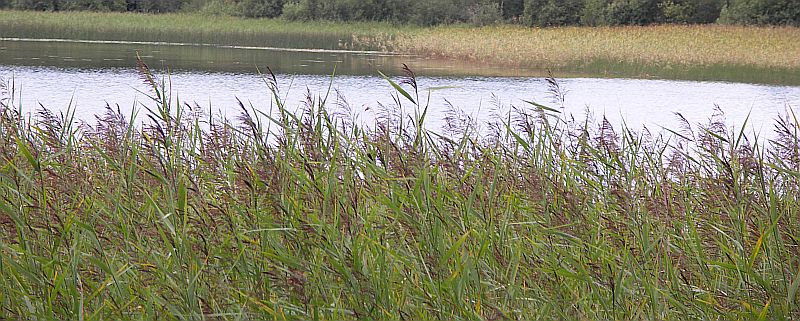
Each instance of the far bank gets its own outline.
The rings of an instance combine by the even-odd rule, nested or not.
[[[661,78],[798,84],[800,78],[800,29],[791,27],[751,27],[708,25],[662,25],[656,26],[532,28],[515,25],[502,25],[479,27],[456,25],[427,28],[376,22],[349,23],[321,21],[289,21],[278,19],[251,19],[193,14],[129,14],[117,13],[0,11],[0,38],[46,38],[100,40],[142,41],[298,48],[372,50],[409,54],[515,68],[553,70],[565,75],[593,75],[612,77]]]

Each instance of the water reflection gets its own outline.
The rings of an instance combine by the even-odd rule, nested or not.
[[[662,128],[679,128],[675,113],[680,111],[692,124],[705,123],[714,112],[715,105],[719,105],[725,113],[730,126],[740,126],[749,115],[750,131],[770,131],[775,118],[789,106],[800,107],[800,87],[759,85],[715,82],[582,78],[561,79],[561,85],[567,92],[564,113],[581,118],[589,111],[597,120],[604,115],[614,124],[625,124],[637,130],[645,126],[656,132]],[[149,91],[135,70],[119,68],[103,69],[69,69],[10,66],[0,66],[0,76],[13,76],[17,87],[21,92],[23,106],[30,111],[40,103],[52,109],[65,109],[74,97],[78,118],[91,121],[94,115],[102,112],[106,103],[119,104],[123,110],[130,111],[135,104],[152,105],[143,93]],[[436,77],[422,74],[418,80],[423,103],[430,104],[428,128],[438,130],[443,127],[449,103],[479,120],[488,120],[509,109],[511,105],[524,106],[523,99],[549,104],[551,99],[547,92],[547,84],[540,78],[470,77],[466,78]],[[326,75],[300,75],[278,74],[278,81],[282,99],[290,109],[298,109],[303,105],[307,91],[316,96],[325,95],[332,88],[328,106],[333,107],[344,103],[334,92],[339,91],[359,122],[370,124],[382,110],[381,105],[391,106],[394,101],[392,88],[383,78],[372,76],[341,75],[332,78]],[[169,76],[173,97],[233,118],[239,113],[237,98],[265,112],[271,108],[272,98],[260,75],[246,73],[190,72],[178,71]],[[411,105],[404,101],[404,108],[410,112]]]
[[[370,51],[358,51],[330,49],[288,48],[259,45],[238,46],[185,43],[78,40],[63,40],[0,38],[0,65],[91,69],[120,68],[130,68],[134,67],[137,52],[151,68],[164,70],[202,72],[228,72],[254,74],[264,70],[267,66],[277,73],[321,75],[330,75],[335,69],[337,74],[350,75],[375,75],[377,70],[396,75],[401,74],[401,66],[405,63],[420,74],[431,76],[454,77],[474,76],[541,77],[546,75],[547,71],[524,68],[512,68],[484,63],[468,62],[446,59],[436,59]],[[555,72],[561,77],[678,79],[795,85],[800,85],[800,70],[781,70],[739,66],[674,66],[640,65],[598,60],[565,67]]]
[[[439,76],[453,76],[474,74],[493,76],[519,76],[540,73],[532,70],[512,69],[445,60],[433,59],[379,52],[321,49],[302,49],[247,46],[218,46],[182,43],[160,43],[101,41],[49,41],[10,39],[0,40],[0,65],[47,66],[65,68],[95,69],[100,68],[130,68],[134,66],[137,54],[152,68],[179,71],[202,71],[248,73],[256,73],[268,66],[277,73],[328,75],[332,73],[352,75],[375,75],[377,69],[390,74],[400,74],[402,63],[406,63],[416,70]]]

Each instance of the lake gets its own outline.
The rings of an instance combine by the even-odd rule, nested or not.
[[[209,108],[214,112],[234,117],[238,114],[237,98],[267,111],[272,99],[259,71],[265,71],[268,66],[276,73],[282,97],[290,109],[300,108],[308,91],[317,96],[326,94],[331,86],[329,106],[343,105],[335,91],[346,99],[354,115],[367,124],[376,117],[381,105],[393,105],[392,86],[378,75],[379,70],[391,75],[399,75],[402,64],[406,63],[417,73],[421,98],[430,104],[430,128],[443,128],[447,106],[452,105],[479,119],[490,119],[497,109],[506,110],[511,106],[525,106],[524,99],[555,107],[541,71],[509,68],[480,64],[367,51],[298,49],[249,46],[219,46],[183,43],[91,41],[3,38],[0,42],[0,77],[14,81],[24,109],[31,110],[41,104],[53,110],[65,110],[72,100],[78,118],[89,120],[102,111],[106,103],[119,104],[127,112],[138,103],[148,103],[146,96],[147,89],[135,68],[136,53],[160,76],[169,78],[174,98]],[[610,78],[606,75],[571,73],[557,76],[566,94],[564,112],[582,119],[588,109],[596,119],[605,115],[614,124],[624,123],[633,128],[675,128],[679,126],[675,112],[681,113],[693,124],[707,122],[717,104],[725,113],[729,126],[740,126],[750,114],[750,130],[763,133],[771,130],[775,118],[789,106],[800,106],[800,87],[787,84],[753,84],[732,82]]]

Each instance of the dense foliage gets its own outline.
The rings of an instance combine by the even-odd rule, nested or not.
[[[722,9],[721,18],[723,22],[753,24],[800,25],[800,1],[794,0],[728,0],[729,4]]]
[[[383,21],[430,25],[463,22],[480,25],[502,22],[518,22],[533,26],[586,25],[643,25],[657,23],[715,23],[773,25],[800,25],[800,1],[792,0],[431,0],[425,1],[403,0],[69,0],[0,0],[0,8],[49,11],[68,10],[124,11],[133,12],[163,12],[186,11],[254,17],[282,17],[299,20]]]
[[[0,5],[16,9],[48,11],[83,10],[110,11],[151,12],[173,12],[181,9],[188,0],[0,0]]]

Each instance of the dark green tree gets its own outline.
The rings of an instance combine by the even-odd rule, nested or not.
[[[581,19],[581,14],[585,5],[584,0],[526,0],[524,3],[523,22],[530,26],[553,26],[574,25],[579,23]]]
[[[498,2],[501,10],[503,18],[510,21],[513,21],[521,19],[524,9],[524,0],[499,0]]]
[[[723,0],[665,0],[660,5],[666,22],[677,23],[685,23],[694,24],[713,23],[719,18],[723,3]]]
[[[155,13],[169,12],[173,12],[177,11],[183,7],[184,3],[190,2],[187,0],[126,0],[126,11],[148,12]]]
[[[800,1],[796,0],[727,0],[726,5],[723,7],[719,21],[723,23],[740,24],[775,25],[787,25],[800,26]]]
[[[607,24],[606,19],[606,8],[610,2],[607,0],[585,0],[583,9],[581,13],[581,25],[595,26]]]
[[[376,6],[377,10],[374,17],[368,20],[379,20],[395,22],[409,22],[415,0],[376,0],[377,5]]]
[[[242,0],[239,4],[239,10],[242,15],[248,17],[266,17],[271,18],[281,16],[284,4],[284,0]]]
[[[58,10],[58,2],[53,0],[13,0],[12,7],[16,9],[28,10],[45,11],[53,11]]]
[[[463,21],[467,20],[467,12],[465,7],[461,7],[458,2],[451,0],[429,0],[427,1],[419,1],[414,5],[411,18],[411,22],[425,26]]]
[[[485,0],[470,4],[467,8],[467,22],[473,25],[478,26],[488,25],[497,23],[503,20],[502,9],[500,8],[500,4],[495,1]]]
[[[293,20],[310,20],[323,18],[318,14],[319,10],[318,5],[318,0],[290,0],[284,4],[282,11],[285,18]]]
[[[127,9],[125,0],[59,0],[58,7],[54,10],[80,10],[103,11],[126,11]]]
[[[605,9],[605,23],[611,25],[644,25],[660,22],[664,21],[658,0],[612,0]]]

